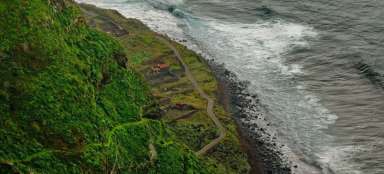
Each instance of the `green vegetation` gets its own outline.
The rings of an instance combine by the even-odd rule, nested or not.
[[[175,57],[171,49],[158,39],[157,34],[135,19],[126,19],[117,12],[112,10],[104,10],[88,5],[81,6],[86,16],[88,22],[98,29],[109,33],[119,40],[129,60],[131,67],[144,76],[145,81],[149,84],[152,93],[156,98],[160,106],[165,112],[162,118],[166,127],[174,133],[175,142],[186,145],[190,149],[197,151],[210,142],[218,136],[218,130],[206,113],[206,100],[200,97],[197,91],[193,90],[191,83],[185,75],[182,67]],[[247,173],[249,166],[246,160],[246,155],[241,151],[235,124],[228,113],[219,104],[215,104],[215,114],[226,127],[228,131],[226,137],[223,142],[210,151],[210,153],[200,159],[207,165],[209,173]],[[205,92],[213,98],[217,98],[218,83],[203,59],[185,47],[172,41],[169,41],[177,48],[185,62],[187,63],[196,79]],[[152,68],[158,64],[165,64],[171,67],[162,73],[154,73]],[[176,104],[185,104],[192,107],[193,109],[182,110],[173,108]],[[178,117],[187,114],[186,118],[178,119]],[[188,115],[193,110],[197,111],[192,114]]]
[[[78,7],[69,0],[1,0],[0,5],[0,141],[0,173],[157,173],[218,173],[212,168],[218,158],[199,160],[190,149],[169,130],[168,126],[161,121],[145,118],[150,112],[158,110],[150,91],[141,78],[130,66],[137,67],[158,53],[147,50],[126,49],[108,35],[88,27]],[[136,37],[137,41],[130,40],[128,44],[153,44],[153,36],[142,35]],[[215,150],[216,156],[224,155],[219,150]],[[161,52],[167,48],[157,44]],[[128,65],[127,53],[133,63]],[[139,23],[132,23],[131,27],[139,26]]]

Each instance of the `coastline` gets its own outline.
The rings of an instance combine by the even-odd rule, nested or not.
[[[255,116],[259,119],[262,119],[263,112],[258,111],[258,102],[257,95],[252,95],[247,92],[248,83],[241,81],[231,71],[226,70],[224,66],[211,61],[207,62],[219,81],[222,89],[221,93],[226,99],[224,100],[228,110],[236,121],[243,146],[247,152],[249,160],[252,166],[250,173],[255,174],[261,173],[264,174],[288,174],[292,173],[292,170],[288,160],[283,158],[284,157],[276,141],[267,140],[263,137],[269,136],[265,129],[258,126],[257,123],[250,123],[249,117]],[[259,113],[255,115],[251,114],[245,110],[253,110]]]
[[[168,51],[162,51],[166,54],[158,54],[147,60],[140,60],[131,67],[142,75],[152,89],[154,96],[158,99],[160,107],[164,110],[161,116],[154,114],[157,119],[162,119],[171,129],[175,127],[176,135],[180,141],[189,146],[192,150],[197,151],[200,146],[210,142],[215,137],[211,134],[217,131],[212,121],[208,117],[201,113],[205,108],[205,102],[196,99],[196,93],[186,93],[190,87],[180,86],[177,81],[184,79],[186,75],[181,72],[182,67],[173,61],[167,60],[170,56]],[[226,103],[219,103],[221,97],[228,97],[223,92],[228,90],[221,90],[223,86],[212,68],[206,60],[183,45],[164,36],[176,49],[178,49],[183,57],[187,58],[186,62],[189,66],[193,66],[192,72],[196,77],[198,82],[209,97],[213,98],[215,102],[214,111],[227,130],[226,136],[223,141],[213,147],[206,156],[200,157],[203,161],[211,163],[223,172],[217,171],[219,173],[248,173],[261,174],[262,172],[260,163],[254,163],[255,155],[248,159],[248,163],[252,164],[252,168],[246,167],[243,160],[247,161],[246,156],[250,157],[250,154],[243,157],[242,153],[250,152],[249,148],[250,146],[246,139],[240,134],[239,127],[235,125],[235,120],[225,106],[232,104],[228,99]],[[104,31],[117,38],[121,42],[123,46],[132,41],[129,37],[133,37],[135,41],[137,36],[146,38],[150,44],[152,48],[144,48],[144,51],[151,52],[160,52],[164,49],[162,45],[160,50],[156,50],[157,45],[164,44],[155,39],[159,35],[147,27],[136,19],[130,19],[125,17],[115,10],[102,9],[92,5],[80,4],[87,19],[91,26]],[[159,63],[164,62],[171,67],[168,75],[171,74],[172,78],[167,78],[165,74],[155,78],[150,73],[150,67],[155,62]],[[181,117],[174,117],[178,112],[174,111],[172,104],[183,102],[189,103],[189,100],[178,100],[178,98],[190,99],[194,98],[192,104],[187,106],[194,109],[190,112],[182,114]],[[189,128],[189,124],[192,126],[197,125],[205,130],[202,135],[193,135],[194,128]],[[138,29],[147,33],[148,35],[139,36],[139,33],[131,32]],[[181,127],[173,124],[178,124],[179,118],[183,122]],[[194,141],[190,136],[203,138],[203,140],[198,139]],[[128,48],[129,51],[136,51]],[[212,85],[217,86],[212,89]],[[191,145],[197,143],[201,145]],[[235,168],[230,170],[231,166]],[[175,86],[177,88],[170,89]],[[185,133],[180,135],[184,131]]]
[[[231,116],[236,122],[236,130],[238,133],[238,137],[241,144],[240,144],[242,151],[247,152],[248,162],[251,167],[248,174],[268,174],[271,172],[282,174],[284,172],[287,174],[287,170],[290,174],[290,169],[287,168],[287,166],[283,167],[282,163],[278,161],[272,163],[271,160],[265,160],[270,157],[264,155],[271,155],[268,150],[259,150],[253,143],[258,140],[252,138],[251,134],[245,125],[243,125],[240,119],[240,115],[244,115],[246,113],[241,113],[241,109],[238,109],[239,103],[246,102],[244,96],[248,96],[250,94],[245,93],[247,86],[247,82],[242,82],[237,79],[236,75],[227,70],[224,66],[216,63],[212,61],[207,60],[202,56],[198,56],[201,62],[209,67],[218,82],[218,89],[216,93],[219,103],[224,107],[225,111],[229,112]],[[277,166],[273,166],[268,163],[278,164]],[[270,153],[276,153],[274,150]]]
[[[265,166],[262,161],[258,155],[256,150],[246,133],[245,129],[241,127],[241,123],[236,114],[233,103],[236,98],[234,87],[238,84],[231,80],[225,75],[225,67],[212,63],[207,63],[210,67],[214,73],[219,82],[218,98],[220,98],[220,102],[224,107],[226,111],[231,113],[232,117],[235,119],[237,126],[237,131],[238,131],[242,149],[247,153],[248,157],[248,162],[250,163],[251,167],[249,174],[262,174],[267,173]]]
[[[277,173],[288,174],[292,173],[292,168],[296,168],[297,166],[292,167],[289,161],[285,159],[280,147],[275,140],[270,141],[265,138],[270,136],[266,131],[266,129],[261,127],[255,123],[250,121],[250,117],[255,117],[261,119],[263,114],[260,108],[257,97],[256,95],[252,95],[247,92],[247,82],[242,82],[231,72],[225,69],[225,67],[214,62],[206,59],[192,51],[182,44],[182,41],[177,42],[167,37],[173,44],[188,50],[197,55],[197,59],[199,59],[200,64],[204,64],[206,66],[217,81],[217,89],[212,92],[216,95],[217,99],[236,124],[235,129],[242,151],[247,153],[247,160],[250,165],[249,173],[254,174],[262,174]],[[99,10],[105,10],[110,15],[116,15],[127,20],[131,20],[138,26],[133,26],[133,28],[143,25],[139,20],[127,18],[115,10],[102,9],[93,5],[83,4],[79,5],[95,8]],[[124,35],[124,30],[115,29],[107,27],[108,33],[118,37]],[[115,26],[115,28],[120,28],[125,25],[118,22],[109,20],[110,24]],[[252,109],[254,113],[245,112]],[[88,14],[88,16],[94,16],[94,14]]]
[[[379,57],[384,54],[379,48],[381,21],[375,18],[384,4],[371,2],[351,3],[343,2],[322,4],[317,2],[265,1],[256,4],[253,0],[235,1],[146,0],[142,1],[100,0],[65,0],[31,1],[16,0],[0,2],[1,27],[0,58],[1,73],[0,92],[1,133],[0,164],[0,173],[61,173],[196,174],[337,174],[384,173],[384,135],[381,128],[384,124],[384,63]],[[335,4],[343,10],[334,10]]]

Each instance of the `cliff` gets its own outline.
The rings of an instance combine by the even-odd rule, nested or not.
[[[112,35],[90,27],[78,6],[69,0],[5,0],[0,2],[0,125],[0,173],[168,173],[220,173],[214,166],[229,166],[209,157],[196,157],[192,147],[176,133],[187,133],[192,130],[186,127],[173,128],[163,119],[159,119],[162,109],[153,87],[137,67],[142,61],[143,55],[150,54],[150,50],[130,50]],[[241,159],[241,169],[227,167],[221,171],[236,172],[247,169],[247,164],[242,160],[245,156],[238,150]],[[239,148],[234,131],[230,143],[235,142],[235,149]],[[145,43],[149,37],[143,33],[138,33]],[[118,35],[121,30],[106,31]],[[124,29],[126,35],[132,32]],[[129,42],[140,46],[141,41],[139,43]],[[135,22],[128,27],[135,27]],[[184,100],[197,101],[192,98]]]

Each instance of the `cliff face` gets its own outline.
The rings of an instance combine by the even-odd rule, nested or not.
[[[127,66],[128,62],[117,41],[104,34],[88,27],[77,6],[69,0],[1,0],[0,5],[0,131],[0,173],[187,173],[205,173],[205,166],[197,160],[194,154],[175,143],[162,122],[144,118],[146,111],[156,109],[149,91],[137,74]]]

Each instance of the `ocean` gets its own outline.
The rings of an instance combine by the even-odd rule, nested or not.
[[[384,26],[384,0],[335,0],[331,1],[319,0],[296,1],[292,0],[174,0],[76,0],[80,2],[93,4],[103,8],[115,9],[127,17],[139,19],[154,30],[167,35],[201,54],[206,58],[222,64],[241,80],[249,82],[248,91],[258,96],[259,102],[265,112],[265,121],[271,124],[266,129],[282,144],[287,145],[282,150],[289,160],[299,163],[296,173],[351,174],[384,174]]]

